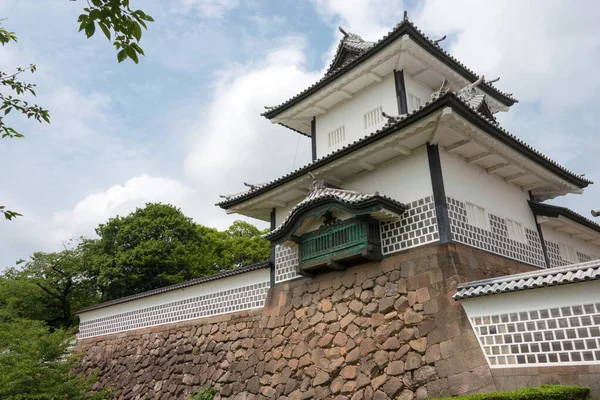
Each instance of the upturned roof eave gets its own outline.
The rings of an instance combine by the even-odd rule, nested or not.
[[[542,203],[529,201],[530,208],[531,208],[535,215],[548,217],[551,218],[557,218],[561,216],[581,225],[600,233],[600,224],[597,223],[570,209],[565,207]]]
[[[307,98],[319,90],[367,60],[373,55],[382,50],[388,45],[406,33],[417,43],[435,57],[458,73],[464,78],[472,83],[479,79],[477,75],[458,61],[445,52],[441,47],[435,45],[419,30],[410,21],[404,20],[398,25],[382,39],[377,42],[369,49],[352,61],[327,75],[317,82],[305,90],[275,107],[261,114],[263,116],[270,120],[301,101]],[[519,101],[502,92],[485,82],[479,85],[479,89],[490,96],[496,99],[503,104],[510,107]]]
[[[215,204],[224,210],[266,193],[278,187],[294,180],[309,172],[313,171],[368,145],[384,138],[445,107],[450,107],[460,116],[466,119],[475,126],[514,150],[568,182],[580,188],[584,188],[593,182],[569,171],[500,127],[497,123],[482,116],[461,100],[451,91],[436,100],[428,103],[401,120],[352,143],[342,148],[337,151],[315,161],[267,184],[255,191],[251,191],[234,198]]]

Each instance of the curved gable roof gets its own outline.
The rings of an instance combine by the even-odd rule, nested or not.
[[[347,59],[345,63],[339,65],[334,68],[336,57],[329,67],[326,75],[317,82],[308,88],[293,97],[261,114],[267,118],[271,119],[313,94],[350,70],[360,64],[395,40],[406,34],[407,34],[424,49],[469,81],[474,83],[479,77],[474,72],[449,54],[436,43],[429,38],[411,22],[407,19],[403,19],[394,29],[363,52],[359,56]],[[478,87],[485,93],[493,97],[505,105],[510,106],[517,102],[512,96],[499,90],[489,83],[484,82]],[[343,43],[339,43],[337,57]]]

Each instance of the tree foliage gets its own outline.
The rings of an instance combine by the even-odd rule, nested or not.
[[[134,10],[130,9],[130,0],[91,0],[78,19],[80,25],[79,32],[84,31],[88,38],[92,37],[96,31],[97,25],[110,42],[114,36],[113,44],[118,51],[117,55],[117,59],[119,63],[129,58],[136,64],[140,61],[138,55],[145,55],[142,49],[139,45],[142,35],[142,28],[147,29],[147,22],[154,22],[153,18],[140,9]]]
[[[269,256],[269,243],[261,237],[262,232],[248,223],[237,221],[226,231],[221,231],[196,224],[179,209],[165,204],[148,203],[144,208],[139,208],[127,216],[111,218],[107,223],[101,225],[96,229],[99,239],[87,241],[86,246],[102,298],[105,301],[173,284],[225,270],[244,266],[267,260]]]
[[[71,399],[75,400],[92,399],[107,399],[111,396],[107,390],[91,395],[86,394],[87,390],[95,380],[95,377],[85,378],[77,375],[73,371],[76,361],[75,356],[69,356],[69,348],[74,338],[72,332],[60,329],[51,331],[49,327],[41,321],[18,319],[8,319],[2,318],[0,326],[0,398],[16,400],[48,400]]]

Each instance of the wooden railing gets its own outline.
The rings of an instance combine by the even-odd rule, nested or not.
[[[323,258],[333,258],[337,255],[344,254],[352,255],[356,254],[360,254],[362,250],[369,247],[380,247],[379,228],[377,221],[361,220],[352,219],[347,221],[340,222],[328,227],[303,235],[300,242],[300,264],[312,263],[316,260]]]

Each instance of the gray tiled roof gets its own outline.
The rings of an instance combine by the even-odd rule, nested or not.
[[[347,64],[348,64],[374,46],[375,42],[366,41],[358,35],[351,33],[347,33],[340,41],[338,47],[330,65],[327,70],[326,75],[330,75]],[[342,56],[344,49],[350,50],[352,53],[357,53],[343,64],[336,67]]]
[[[240,268],[227,271],[203,277],[156,289],[121,298],[92,306],[83,308],[74,313],[77,314],[118,304],[143,298],[151,296],[200,284],[237,275],[261,269],[268,268],[272,265],[270,261],[259,263]]]
[[[397,38],[405,34],[409,34],[412,38],[427,48],[428,51],[442,61],[458,71],[460,75],[473,82],[480,77],[448,53],[434,41],[430,39],[408,19],[404,19],[382,38],[375,42],[367,49],[358,56],[349,60],[343,64],[327,72],[321,79],[298,94],[274,107],[269,107],[269,110],[261,114],[270,119],[299,101],[314,93],[349,70],[367,59],[378,51],[382,49]],[[512,95],[501,91],[490,83],[486,82],[479,86],[485,92],[498,98],[503,103],[507,105],[511,105],[518,101]],[[328,67],[331,69],[335,62]]]
[[[281,177],[268,182],[258,188],[228,196],[224,200],[215,204],[226,209],[247,199],[266,192],[277,186],[297,178],[328,163],[364,146],[374,141],[384,137],[403,127],[408,121],[426,115],[431,111],[435,111],[447,104],[458,101],[472,111],[484,124],[483,130],[489,129],[499,133],[495,136],[505,143],[514,148],[516,147],[529,158],[541,160],[552,170],[558,171],[574,179],[579,187],[584,187],[593,182],[559,164],[526,143],[500,126],[496,121],[485,116],[470,104],[459,98],[451,91],[427,102],[417,109],[409,113],[400,116],[392,122],[387,124],[382,128],[371,133],[346,145],[341,148],[295,170]]]
[[[291,209],[286,218],[274,229],[264,236],[268,238],[277,234],[282,230],[299,210],[321,200],[334,200],[347,205],[359,204],[368,200],[379,198],[393,202],[398,208],[405,209],[405,205],[386,196],[383,196],[378,193],[371,194],[367,194],[355,191],[330,187],[323,187],[321,186],[311,190],[305,199],[304,199]]]
[[[535,214],[535,215],[546,216],[554,218],[561,216],[570,219],[570,220],[587,227],[597,232],[600,232],[600,224],[568,208],[549,204],[529,201],[530,207]]]
[[[489,295],[533,289],[544,287],[561,285],[600,279],[600,260],[591,261],[555,268],[544,269],[536,271],[517,274],[471,282],[459,285],[457,293],[453,296],[454,300],[458,300]]]

